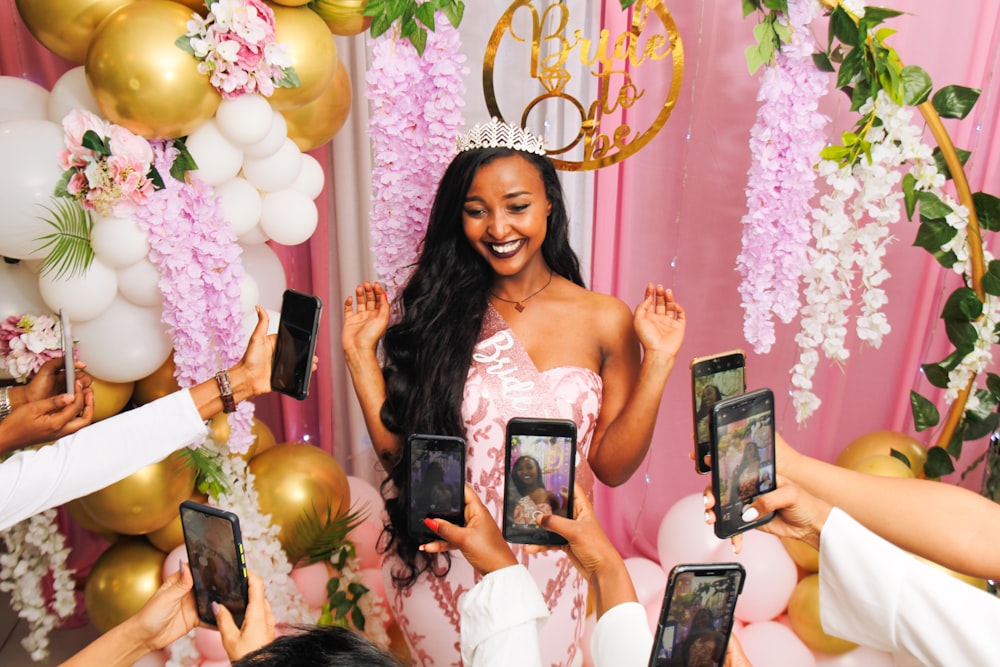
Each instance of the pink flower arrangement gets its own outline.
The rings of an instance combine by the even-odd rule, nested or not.
[[[209,13],[204,18],[195,12],[186,25],[188,32],[176,41],[177,45],[200,60],[198,67],[199,71],[210,76],[211,83],[225,99],[229,99],[253,93],[271,97],[276,87],[294,87],[300,83],[286,45],[275,42],[275,20],[273,10],[260,0],[219,0],[208,3]]]
[[[159,176],[151,170],[153,155],[149,142],[124,128],[105,121],[88,111],[75,108],[64,117],[63,124],[66,149],[59,153],[59,164],[65,171],[55,190],[56,195],[74,198],[84,207],[105,216],[127,217],[143,204],[154,189]]]
[[[26,382],[47,360],[61,356],[61,333],[58,319],[48,315],[13,315],[0,322],[0,369],[5,371],[19,382]]]

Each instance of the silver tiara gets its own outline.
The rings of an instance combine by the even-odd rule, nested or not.
[[[501,121],[494,116],[490,122],[478,124],[458,136],[456,144],[459,153],[475,149],[503,147],[540,155],[546,155],[545,139],[535,135],[522,127]]]

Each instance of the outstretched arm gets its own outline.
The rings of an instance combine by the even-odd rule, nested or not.
[[[77,375],[73,394],[63,393],[64,386],[62,379],[63,357],[57,357],[45,362],[26,385],[8,386],[7,391],[12,411],[6,419],[0,420],[0,453],[35,444],[48,442],[73,433],[92,422],[93,416],[92,378],[84,371],[85,364],[76,361]]]
[[[621,322],[610,339],[614,342],[608,346],[602,365],[601,375],[604,383],[604,395],[601,412],[590,450],[589,462],[597,477],[606,485],[617,486],[628,480],[642,462],[649,448],[664,388],[674,366],[684,335],[686,324],[685,311],[674,298],[671,290],[651,283],[646,287],[643,301],[637,306],[631,323]]]

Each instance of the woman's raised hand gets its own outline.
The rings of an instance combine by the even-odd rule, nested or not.
[[[377,282],[366,281],[356,287],[355,295],[347,297],[344,303],[344,321],[342,333],[342,344],[346,352],[362,349],[374,350],[379,340],[385,332],[388,326],[390,310],[388,298],[384,288]]]
[[[647,355],[656,352],[675,357],[683,341],[686,325],[685,309],[674,299],[672,290],[650,283],[646,287],[643,301],[636,308],[633,321],[634,329]]]

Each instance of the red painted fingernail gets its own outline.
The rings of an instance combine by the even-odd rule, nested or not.
[[[439,525],[437,520],[428,517],[424,519],[425,525],[431,530],[437,534]]]

